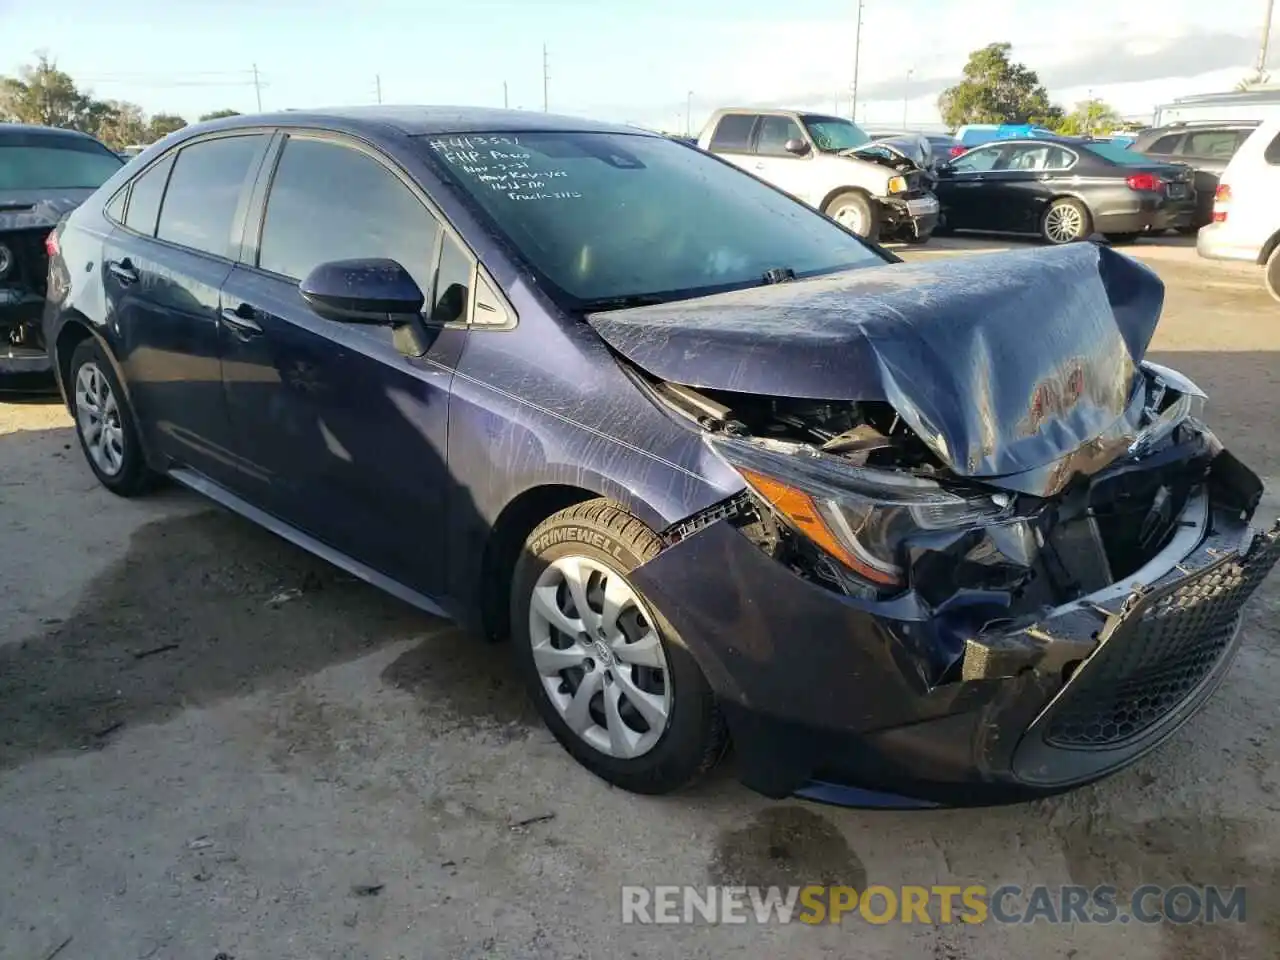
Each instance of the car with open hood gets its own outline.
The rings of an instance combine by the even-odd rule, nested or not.
[[[844,118],[808,112],[730,108],[715,111],[699,137],[699,146],[817,209],[860,236],[874,240],[882,238],[924,243],[928,241],[938,217],[938,202],[931,191],[928,144],[909,135],[892,142],[873,141],[859,126]]]
[[[48,264],[45,239],[58,220],[88,196],[122,166],[122,161],[104,145],[86,134],[56,128],[0,123],[0,378],[49,372],[47,352],[40,334]]]
[[[1280,555],[1280,527],[1254,528],[1263,485],[1205,426],[1203,392],[1177,372],[1145,360],[1165,291],[1149,268],[1095,243],[906,265],[804,205],[698,149],[645,131],[541,114],[459,108],[365,108],[236,117],[188,127],[135,160],[64,221],[52,240],[46,339],[90,469],[109,490],[132,497],[165,475],[419,607],[509,639],[522,681],[554,736],[585,767],[616,785],[650,794],[678,789],[706,773],[733,745],[741,780],[767,795],[883,803],[976,803],[1038,796],[1102,777],[1158,745],[1201,707],[1234,659],[1243,605]]]

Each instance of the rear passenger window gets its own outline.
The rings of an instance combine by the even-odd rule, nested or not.
[[[226,258],[231,252],[231,233],[242,191],[264,138],[261,134],[221,138],[200,142],[179,151],[161,209],[157,233],[160,239]]]
[[[1157,140],[1148,148],[1144,152],[1150,154],[1172,154],[1176,153],[1178,145],[1182,138],[1183,134],[1175,134],[1162,137]]]
[[[432,271],[439,224],[412,191],[392,171],[365,153],[331,141],[291,137],[286,143],[271,184],[262,232],[258,264],[261,268],[296,280],[304,278],[316,266],[327,261],[363,258],[391,258],[408,270],[428,301],[432,294]]]
[[[754,115],[731,114],[721,117],[710,144],[710,150],[746,152],[750,149],[750,139],[752,127],[755,119]]]
[[[124,219],[124,225],[130,229],[148,236],[155,235],[157,218],[163,193],[175,158],[170,155],[152,166],[133,182]]]
[[[1184,154],[1196,157],[1223,159],[1229,159],[1235,151],[1237,144],[1237,135],[1235,131],[1226,130],[1218,131],[1198,131],[1189,135]]]
[[[1272,140],[1265,150],[1264,154],[1264,158],[1268,164],[1275,165],[1280,165],[1280,134],[1277,134]]]

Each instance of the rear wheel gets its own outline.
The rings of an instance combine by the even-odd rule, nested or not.
[[[1265,284],[1268,291],[1273,298],[1280,302],[1280,243],[1272,251],[1266,263],[1265,270]]]
[[[847,191],[836,196],[828,203],[823,212],[829,217],[856,234],[872,241],[877,240],[879,235],[879,225],[874,208],[866,195],[856,191]]]
[[[647,598],[628,579],[628,573],[660,551],[660,540],[645,524],[606,500],[594,500],[562,510],[537,527],[529,537],[516,568],[511,595],[511,630],[518,666],[540,714],[561,745],[584,766],[603,779],[630,791],[655,794],[679,789],[706,773],[724,752],[728,738],[712,692],[691,654]]]
[[[1088,210],[1080,201],[1064,198],[1053,202],[1046,211],[1041,222],[1041,233],[1046,242],[1057,245],[1080,241],[1089,236],[1091,231],[1091,218]]]
[[[139,495],[153,487],[157,478],[146,463],[138,436],[138,428],[131,408],[111,364],[97,341],[89,337],[81,342],[72,354],[68,380],[79,441],[91,469],[102,484],[116,494],[127,497]]]

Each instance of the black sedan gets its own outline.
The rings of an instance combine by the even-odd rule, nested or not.
[[[1113,242],[1128,242],[1145,233],[1185,227],[1194,221],[1195,201],[1192,169],[1181,164],[1161,163],[1113,144],[1068,138],[1009,140],[983,145],[938,168],[936,191],[942,207],[941,229],[1038,235],[1052,244],[1070,243],[1100,232]]]

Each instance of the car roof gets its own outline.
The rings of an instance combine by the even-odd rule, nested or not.
[[[623,133],[656,136],[653,132],[622,125],[532,111],[454,106],[393,106],[373,105],[284,111],[264,114],[248,114],[225,118],[197,125],[202,130],[269,125],[292,126],[337,126],[359,130],[392,130],[410,136],[462,134],[489,132],[534,132],[538,131]]]
[[[22,134],[27,136],[34,135],[41,136],[84,139],[96,142],[100,142],[89,134],[76,130],[40,125],[30,124],[0,123],[0,136],[7,134]]]

